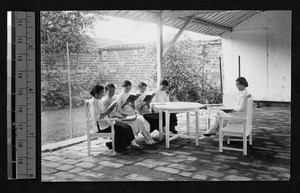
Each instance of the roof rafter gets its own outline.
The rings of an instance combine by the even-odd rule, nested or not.
[[[220,25],[209,23],[210,22],[204,21],[196,18],[190,23],[192,24],[196,24],[200,25],[198,24],[211,28],[218,29],[226,31],[232,32],[232,28]],[[181,18],[179,17],[176,19],[186,21],[187,19],[185,18]]]
[[[165,18],[169,18],[186,17],[191,16],[197,14],[197,15],[202,14],[207,14],[214,13],[225,12],[221,10],[175,10],[177,11],[173,10],[164,10],[166,11],[162,11],[162,17]]]

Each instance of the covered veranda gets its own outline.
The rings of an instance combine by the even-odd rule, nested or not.
[[[186,139],[180,138],[173,141],[170,145],[170,149],[166,149],[164,141],[153,146],[146,146],[141,150],[129,150],[124,153],[113,156],[105,153],[87,157],[86,142],[60,147],[45,148],[42,154],[42,181],[84,181],[88,180],[99,181],[112,180],[121,181],[136,180],[140,181],[167,180],[174,181],[181,180],[236,180],[240,181],[249,180],[288,180],[290,176],[290,165],[291,113],[289,107],[262,107],[254,109],[253,128],[253,145],[249,147],[249,153],[246,157],[239,152],[227,151],[219,153],[217,139],[199,141],[200,145],[196,148],[194,139]],[[221,10],[207,11],[194,10],[190,11],[172,11],[168,10],[160,11],[156,10],[146,11],[102,11],[104,14],[141,21],[157,23],[157,72],[158,82],[163,79],[162,59],[184,30],[222,37],[222,44],[227,48],[223,52],[223,93],[234,91],[234,78],[240,75],[245,76],[253,86],[250,90],[254,96],[254,100],[268,102],[268,101],[290,103],[290,71],[291,67],[290,54],[290,42],[284,43],[285,38],[289,39],[291,37],[282,37],[281,44],[275,44],[273,38],[277,36],[272,33],[270,26],[274,20],[268,16],[279,17],[277,13],[268,13],[260,10],[242,11],[225,11]],[[171,26],[180,29],[167,47],[163,49],[163,25]],[[239,49],[244,49],[250,44],[249,52],[258,48],[262,51],[255,55],[247,55],[247,52],[240,53]],[[280,59],[285,65],[279,66],[275,56],[276,50],[285,51]],[[182,114],[179,118],[178,130],[183,129],[186,118]],[[106,148],[103,141],[93,140],[93,146]],[[244,61],[253,61],[258,58],[262,58],[255,68],[250,68],[251,63]],[[247,22],[254,23],[251,29],[241,28],[240,26],[247,25]],[[264,69],[260,72],[266,76],[256,76],[259,65]],[[262,26],[265,26],[263,31],[254,31]],[[233,142],[233,146],[241,146],[240,142]],[[275,89],[273,84],[281,84],[280,88]],[[288,20],[291,13],[283,13]],[[270,18],[260,22],[261,17]],[[252,38],[247,39],[249,33]],[[260,83],[263,88],[257,87]],[[288,29],[286,33],[291,33]]]

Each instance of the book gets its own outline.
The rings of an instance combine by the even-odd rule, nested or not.
[[[109,107],[108,107],[106,111],[109,112],[110,111],[114,111],[112,110],[116,107],[117,103],[116,101],[115,101],[111,103]]]
[[[146,96],[143,101],[147,101],[150,100],[151,101],[155,95],[156,93],[151,94],[153,95],[146,95]]]
[[[141,94],[136,94],[138,95],[131,95],[126,99],[132,102],[136,100],[140,95]]]
[[[123,121],[132,121],[136,119],[137,117],[137,115],[130,115],[132,116],[127,116],[123,118],[120,119]]]

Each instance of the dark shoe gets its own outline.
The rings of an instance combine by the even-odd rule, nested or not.
[[[211,136],[215,136],[217,134],[212,132],[211,133],[207,133],[203,134],[203,136],[210,137]]]
[[[170,127],[170,130],[173,134],[177,134],[179,132],[175,130],[175,126],[171,126],[173,127]]]
[[[106,142],[106,146],[110,149],[112,149],[112,142]]]

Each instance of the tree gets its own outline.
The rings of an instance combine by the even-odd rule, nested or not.
[[[190,38],[188,36],[184,36],[183,40],[178,41],[172,46],[167,54],[163,58],[163,64],[164,76],[163,78],[168,80],[169,84],[169,92],[171,100],[188,101],[192,102],[207,103],[218,103],[222,101],[221,92],[219,87],[214,87],[209,84],[207,76],[204,71],[204,67],[208,64],[207,56],[209,51],[206,46],[200,42],[194,41]],[[155,48],[149,51],[149,54],[155,54]],[[158,80],[155,73],[153,76],[154,81]]]
[[[41,13],[41,45],[42,53],[60,54],[66,52],[66,41],[69,45],[70,52],[75,53],[80,53],[88,51],[82,48],[87,42],[93,40],[86,34],[89,30],[94,28],[94,22],[98,19],[103,19],[102,15],[99,14],[95,11],[45,11]]]
[[[42,58],[46,65],[46,75],[42,77],[42,101],[43,107],[48,106],[54,106],[63,107],[69,102],[68,97],[68,82],[62,79],[62,74],[58,71],[55,75],[51,74],[51,68],[54,68],[58,60],[66,56],[66,43],[68,42],[70,53],[87,53],[91,51],[84,48],[86,44],[94,41],[88,36],[88,32],[94,28],[95,21],[99,19],[105,19],[96,11],[43,11],[41,14],[41,48]],[[71,100],[77,105],[82,103],[82,99],[77,96],[82,96],[83,89],[76,83],[72,83],[72,90],[75,96],[75,100]]]

